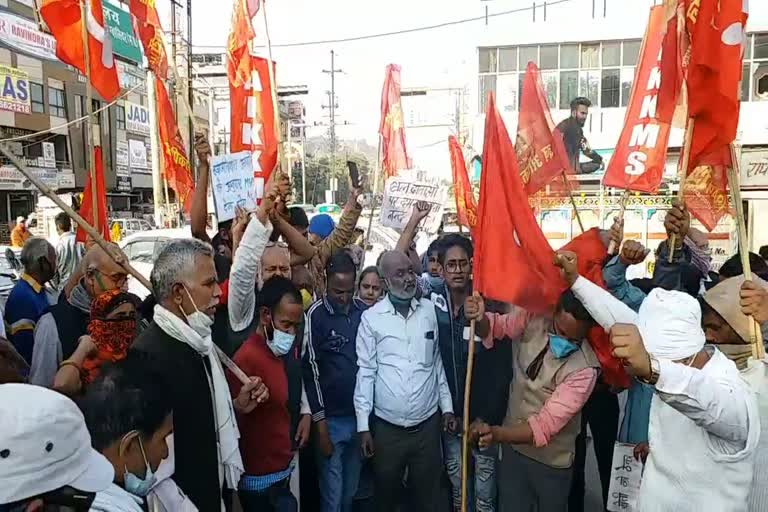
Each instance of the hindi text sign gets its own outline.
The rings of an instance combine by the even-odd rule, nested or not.
[[[635,444],[617,443],[614,448],[611,477],[608,498],[607,509],[612,512],[632,512],[638,510],[637,505],[642,475],[643,464],[634,457]]]
[[[232,154],[218,155],[214,157],[212,163],[211,186],[218,223],[233,219],[235,214],[235,208],[239,206],[252,211],[256,206],[256,198],[263,196],[263,190],[257,190],[256,182],[253,171],[252,154],[249,150]]]
[[[410,218],[414,204],[420,201],[426,201],[432,205],[430,212],[420,227],[428,233],[437,233],[442,220],[444,204],[446,200],[447,187],[436,182],[420,181],[407,175],[388,178],[385,186],[379,220],[381,225],[398,229],[404,228]]]

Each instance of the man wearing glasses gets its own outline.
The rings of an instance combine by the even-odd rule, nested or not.
[[[29,383],[48,387],[52,386],[59,364],[73,355],[81,337],[87,334],[87,327],[90,320],[91,302],[97,297],[106,292],[116,289],[127,290],[127,273],[123,267],[119,265],[99,245],[94,245],[87,252],[82,263],[83,277],[68,296],[62,292],[59,302],[40,318],[34,331],[34,344],[29,379]],[[114,250],[120,251],[115,245]]]

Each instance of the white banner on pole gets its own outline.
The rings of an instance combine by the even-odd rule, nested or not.
[[[404,228],[410,218],[415,202],[424,201],[430,203],[432,207],[427,217],[421,225],[421,229],[431,234],[437,232],[442,221],[444,205],[447,195],[448,187],[435,181],[420,180],[416,177],[406,175],[389,178],[385,184],[379,221],[381,225],[398,229]]]
[[[217,219],[221,222],[233,219],[235,214],[235,208],[239,206],[252,211],[256,206],[256,201],[259,192],[253,174],[252,153],[248,151],[215,156],[212,161],[211,184]]]

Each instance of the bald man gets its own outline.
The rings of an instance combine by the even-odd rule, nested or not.
[[[52,386],[54,377],[61,361],[68,359],[74,352],[82,336],[87,335],[87,328],[90,318],[91,303],[93,299],[110,290],[119,289],[127,290],[127,271],[99,246],[94,244],[86,253],[80,266],[80,271],[72,276],[70,285],[76,283],[69,293],[63,293],[60,297],[59,302],[40,318],[34,332],[34,343],[30,368],[29,383],[48,387]],[[119,257],[123,257],[119,248],[111,243],[111,247]]]

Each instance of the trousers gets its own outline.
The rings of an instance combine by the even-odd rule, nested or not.
[[[500,505],[499,510],[503,512],[562,512],[571,511],[568,507],[568,491],[570,487],[572,475],[572,468],[554,468],[529,458],[519,453],[511,446],[503,446],[501,459],[499,465],[499,495]]]
[[[483,450],[472,448],[468,457],[469,466],[467,487],[468,493],[467,503],[469,512],[494,512],[496,500],[496,462],[498,450],[496,445]],[[443,433],[443,441],[446,471],[451,484],[453,507],[454,511],[460,510],[461,502],[462,446],[462,436],[453,434]]]
[[[322,512],[349,512],[357,489],[362,467],[362,460],[359,436],[358,437],[356,417],[330,417],[326,419],[329,434],[334,450],[332,455],[328,457],[318,454],[318,463],[320,482],[321,506]]]

